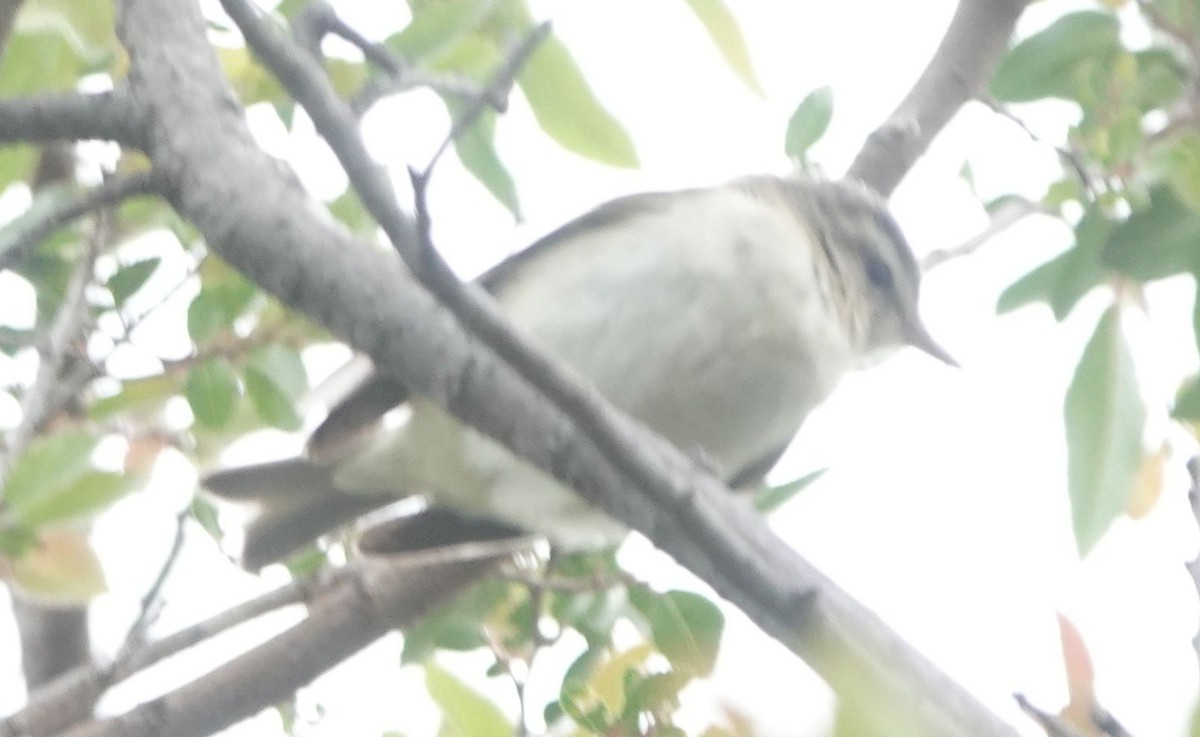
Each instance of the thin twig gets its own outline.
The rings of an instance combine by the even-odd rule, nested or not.
[[[153,173],[147,171],[128,175],[112,177],[99,186],[78,195],[45,216],[27,224],[15,232],[7,234],[0,242],[0,271],[10,268],[23,259],[32,248],[60,228],[90,212],[115,204],[130,197],[155,192],[157,187]]]
[[[139,615],[127,633],[125,640],[114,662],[115,667],[111,669],[116,670],[119,664],[133,657],[134,653],[145,645],[146,632],[162,610],[161,592],[182,551],[185,538],[186,523],[190,516],[190,505],[176,514],[175,532],[171,546],[155,579],[142,598],[139,611]]]
[[[1070,146],[1061,146],[1051,143],[1040,136],[1027,125],[1024,120],[1017,116],[995,99],[984,97],[979,101],[988,106],[993,112],[1017,125],[1033,142],[1049,147],[1072,171],[1093,200],[1099,199],[1099,192],[1081,157]]]
[[[538,25],[523,38],[508,54],[504,64],[492,76],[485,88],[486,92],[473,99],[453,123],[451,129],[431,158],[424,170],[422,178],[427,180],[435,165],[448,147],[462,137],[488,107],[494,107],[492,99],[507,99],[517,75],[528,61],[530,57],[550,33],[551,27],[549,21]]]
[[[68,357],[78,355],[79,344],[88,316],[86,290],[93,278],[95,262],[100,251],[105,228],[100,223],[87,242],[87,247],[70,280],[61,306],[43,342],[39,347],[40,359],[35,379],[21,400],[21,422],[8,434],[6,445],[7,458],[0,462],[0,477],[7,473],[7,467],[24,449],[44,423],[59,410],[64,402],[73,394],[74,384],[82,378],[90,375],[90,370],[80,370],[68,365]]]
[[[320,58],[320,45],[325,35],[333,35],[343,39],[360,50],[368,62],[392,75],[398,74],[402,71],[403,63],[382,44],[372,42],[343,20],[336,12],[330,3],[320,0],[313,0],[302,9],[293,22],[293,36],[315,57]]]
[[[1085,735],[1074,726],[1057,716],[1036,707],[1021,693],[1012,695],[1019,707],[1045,731],[1048,737],[1085,737]]]
[[[1005,203],[990,217],[988,225],[978,233],[959,244],[949,248],[932,251],[921,260],[920,267],[923,272],[928,272],[949,261],[973,254],[993,238],[1030,215],[1043,211],[1043,207],[1039,203],[1023,198],[1018,198]]]

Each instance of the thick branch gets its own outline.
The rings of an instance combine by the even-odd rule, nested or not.
[[[977,96],[984,88],[997,62],[1006,49],[1016,21],[1028,0],[961,0],[949,27],[932,59],[914,86],[885,122],[872,133],[847,172],[847,177],[861,180],[885,196],[890,195],[902,178],[928,147],[934,138],[965,102]]]
[[[905,715],[926,734],[1008,735],[1011,730],[779,540],[754,512],[707,476],[697,474],[691,461],[662,441],[620,419],[624,430],[658,465],[664,488],[638,489],[564,414],[490,351],[459,329],[455,320],[429,296],[395,260],[352,238],[307,198],[293,176],[255,147],[203,35],[203,21],[190,0],[126,0],[121,6],[120,32],[132,58],[130,85],[150,117],[150,154],[180,211],[197,225],[214,249],[266,289],[328,327],[413,387],[579,490],[610,513],[644,533],[754,618],[763,628],[801,654],[845,696],[870,696],[880,715]]]
[[[58,140],[111,140],[139,148],[143,147],[143,130],[140,119],[123,89],[94,94],[72,93],[55,93],[23,98],[0,100],[0,143],[39,142]]]
[[[67,737],[158,737],[201,737],[229,726],[260,711],[266,705],[281,702],[329,668],[395,628],[408,626],[439,604],[444,603],[470,583],[490,574],[499,563],[510,558],[512,546],[483,544],[471,550],[454,549],[451,555],[400,560],[360,559],[355,566],[330,579],[328,587],[310,604],[310,614],[304,621],[201,678],[121,716],[83,724],[65,733]]]

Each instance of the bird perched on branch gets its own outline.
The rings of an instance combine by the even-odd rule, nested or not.
[[[950,364],[954,361],[931,337],[918,314],[919,269],[905,239],[880,198],[858,183],[755,175],[714,187],[628,196],[601,205],[505,261],[479,280],[521,334],[565,363],[615,405],[686,451],[700,451],[732,486],[762,480],[810,411],[830,394],[842,376],[886,351],[908,344]],[[305,457],[220,471],[203,480],[206,487],[223,498],[256,500],[261,508],[247,531],[243,562],[253,569],[295,550],[335,526],[400,496],[423,495],[436,504],[545,535],[553,542],[569,548],[597,547],[619,541],[624,527],[560,483],[385,374],[372,373],[339,404],[312,435]],[[411,410],[405,422],[389,428],[377,421],[402,402]]]

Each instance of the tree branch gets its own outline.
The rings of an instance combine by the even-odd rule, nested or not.
[[[58,140],[111,140],[141,149],[146,147],[142,122],[137,113],[140,109],[128,97],[123,88],[112,91],[92,94],[74,93],[56,93],[20,98],[0,100],[0,143],[39,142]]]
[[[429,554],[388,559],[362,558],[331,577],[310,606],[310,615],[299,624],[193,682],[118,717],[82,724],[65,733],[64,737],[201,737],[229,726],[260,711],[264,706],[282,701],[322,673],[396,627],[409,626],[438,605],[448,601],[469,584],[491,574],[514,553],[511,541],[492,543],[470,543]]]
[[[25,258],[29,251],[60,228],[93,211],[116,204],[130,197],[152,193],[157,188],[151,172],[140,172],[132,175],[112,177],[99,186],[77,195],[59,207],[28,222],[21,222],[19,227],[4,233],[0,240],[0,271],[11,268]]]
[[[746,612],[767,631],[806,658],[840,694],[886,720],[909,720],[927,735],[1011,735],[1013,731],[772,534],[757,515],[675,449],[626,420],[616,417],[623,434],[658,468],[664,487],[642,488],[579,430],[571,418],[473,337],[463,334],[452,316],[414,283],[412,276],[394,260],[354,238],[315,207],[292,175],[255,147],[203,35],[204,22],[190,0],[124,0],[118,29],[131,57],[130,85],[146,112],[154,167],[163,173],[177,208],[201,230],[213,249],[274,295],[328,327],[414,388],[585,494],[587,498],[645,534]]]
[[[984,88],[997,62],[1004,52],[1016,21],[1028,0],[960,0],[953,19],[932,59],[914,86],[885,122],[871,134],[847,172],[847,177],[861,180],[884,196],[888,196],[945,125],[964,103],[978,95]]]

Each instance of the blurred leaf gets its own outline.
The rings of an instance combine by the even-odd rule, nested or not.
[[[293,398],[272,376],[253,366],[246,366],[243,375],[247,395],[259,416],[268,424],[286,431],[297,431],[302,426],[302,418],[297,411]]]
[[[1188,131],[1151,149],[1151,168],[1157,176],[1167,182],[1175,196],[1192,211],[1200,212],[1200,132]]]
[[[547,37],[530,58],[518,77],[518,82],[528,101],[536,119],[544,131],[564,148],[592,160],[613,166],[631,168],[639,164],[633,143],[625,129],[597,100],[565,45],[554,36]]]
[[[1063,709],[1060,716],[1069,724],[1080,730],[1085,734],[1091,734],[1095,727],[1092,717],[1096,706],[1094,666],[1083,637],[1073,623],[1064,614],[1058,613],[1058,619],[1069,698],[1069,702]]]
[[[248,358],[248,364],[256,368],[273,382],[291,399],[298,398],[308,387],[307,373],[302,360],[297,350],[288,345],[277,343],[272,343],[254,351]]]
[[[1081,555],[1086,555],[1127,505],[1142,457],[1142,438],[1145,416],[1132,358],[1120,327],[1119,307],[1114,305],[1105,313],[1085,348],[1066,396],[1064,413],[1068,446],[1069,484],[1073,524],[1077,545]]]
[[[192,499],[190,510],[192,518],[215,540],[220,540],[223,536],[223,531],[219,522],[219,515],[216,505],[205,496],[197,493]]]
[[[1138,74],[1132,90],[1135,103],[1142,111],[1169,108],[1183,92],[1188,70],[1171,52],[1165,49],[1152,48],[1134,53],[1137,63]]]
[[[704,597],[694,593],[675,590],[659,594],[642,585],[629,589],[630,603],[647,619],[655,645],[677,670],[694,675],[706,675],[710,673],[715,662],[724,625],[724,616],[716,605]]]
[[[1150,203],[1148,207],[1134,212],[1127,220],[1114,228],[1102,249],[1102,262],[1140,281],[1159,279],[1176,273],[1197,271],[1200,266],[1200,250],[1196,244],[1200,242],[1200,216],[1181,202],[1169,188],[1161,186],[1150,191]]]
[[[53,487],[26,500],[22,505],[9,505],[9,511],[21,524],[34,528],[81,519],[95,515],[135,488],[135,479],[116,473],[97,471],[89,471],[69,485]]]
[[[23,181],[30,175],[37,158],[37,149],[31,146],[15,144],[11,145],[0,148],[0,193],[14,182]]]
[[[166,400],[175,395],[179,388],[176,377],[164,374],[140,378],[123,380],[116,394],[96,400],[88,409],[88,416],[98,421],[119,413],[129,413],[161,406]]]
[[[495,148],[495,114],[491,111],[485,111],[468,131],[455,142],[455,149],[465,168],[520,222],[522,218],[516,184]],[[452,117],[457,119],[462,113],[464,105],[448,102]]]
[[[1108,279],[1108,272],[1100,262],[1100,254],[1114,227],[1097,205],[1091,204],[1075,227],[1075,245],[1058,256],[1032,270],[1005,289],[997,301],[997,313],[1003,313],[1034,302],[1043,301],[1049,304],[1057,320],[1063,320],[1083,296]]]
[[[423,662],[438,649],[467,651],[486,646],[487,641],[483,634],[481,624],[512,592],[513,588],[507,582],[497,579],[489,579],[471,587],[461,595],[405,630],[403,650],[401,656],[401,665]]]
[[[6,565],[0,565],[0,572],[6,569],[9,579],[18,593],[26,598],[45,605],[76,606],[87,603],[90,599],[106,590],[106,583],[102,567],[84,531],[64,528],[47,530],[40,534],[37,543],[18,558],[5,561]]]
[[[1193,422],[1200,422],[1200,378],[1193,377],[1179,393],[1172,411],[1172,415],[1175,419]]]
[[[256,62],[247,48],[243,46],[236,47],[221,47],[216,50],[227,79],[244,105],[248,106],[258,102],[273,102],[288,99],[287,95],[275,77]]]
[[[359,90],[366,81],[368,76],[367,65],[361,61],[354,61],[332,57],[327,57],[325,61],[326,73],[335,92],[346,99]]]
[[[374,220],[352,188],[347,188],[346,192],[328,205],[331,214],[351,230],[358,233],[371,233],[376,225]]]
[[[3,491],[3,499],[9,513],[19,519],[23,518],[24,510],[36,508],[42,497],[55,495],[63,489],[71,486],[92,469],[91,456],[100,438],[84,430],[69,430],[35,438],[18,458],[10,470]]]
[[[185,382],[184,394],[198,423],[213,429],[222,429],[232,417],[238,395],[238,383],[233,369],[225,359],[217,357],[203,362],[192,367]]]
[[[829,469],[823,468],[811,472],[789,482],[772,487],[765,488],[755,495],[753,501],[755,508],[765,514],[775,511],[794,496],[808,487],[824,475]]]
[[[614,624],[625,610],[627,599],[625,589],[621,587],[613,587],[593,592],[557,593],[551,594],[548,610],[563,626],[572,628],[579,632],[592,648],[604,647],[609,644]]]
[[[832,118],[833,106],[832,88],[825,86],[813,90],[800,102],[789,121],[785,139],[785,153],[789,156],[801,160],[805,160],[808,149],[824,135]]]
[[[498,707],[452,674],[430,661],[424,665],[426,687],[435,704],[440,708],[442,724],[439,734],[443,737],[509,737],[513,732],[512,726]]]
[[[204,345],[229,326],[232,320],[219,294],[211,289],[202,289],[193,299],[188,308],[187,317],[187,323],[188,333],[193,343],[198,346]]]
[[[1150,512],[1161,498],[1164,482],[1165,469],[1169,454],[1169,447],[1164,443],[1156,452],[1148,454],[1144,457],[1139,468],[1134,488],[1125,511],[1133,519],[1140,519]]]
[[[37,545],[38,539],[37,534],[27,527],[13,524],[0,525],[0,567],[2,567],[5,558],[12,559],[23,555]]]
[[[78,2],[78,0],[37,0],[36,6],[42,10],[52,12],[60,18],[80,40],[87,43],[80,48],[88,48],[95,54],[118,43],[114,30],[115,12],[114,4],[109,2]]]
[[[84,42],[70,27],[67,18],[51,10],[32,12],[30,8],[18,14],[15,32],[8,38],[0,65],[0,96],[16,97],[37,92],[62,91],[73,90],[81,73],[90,66],[97,65],[101,60],[96,57],[88,57]]]
[[[626,685],[631,673],[636,674],[638,670],[653,653],[653,646],[649,643],[642,643],[622,653],[605,658],[601,651],[587,651],[571,665],[564,677],[560,697],[560,703],[567,715],[582,727],[594,733],[602,734],[609,730],[626,710]]]
[[[478,26],[480,22],[495,6],[497,0],[440,0],[436,2],[421,2],[417,0],[409,0],[408,4],[414,16],[409,25],[384,41],[387,47],[409,61],[416,61],[448,49],[468,31]]]
[[[161,262],[161,258],[153,257],[120,267],[109,279],[107,285],[112,294],[117,307],[121,307],[127,300],[131,296],[146,283],[153,274]]]
[[[1103,61],[1120,49],[1118,21],[1113,14],[1095,11],[1079,11],[1061,16],[1046,28],[1016,44],[1001,60],[992,78],[991,94],[999,100],[1007,102],[1025,102],[1047,97],[1074,99],[1078,93],[1079,83],[1078,72],[1085,61]]]
[[[20,350],[34,346],[38,335],[37,331],[28,329],[20,329],[0,324],[0,352],[10,357],[14,356]]]
[[[752,91],[763,95],[761,85],[755,73],[748,49],[737,20],[721,0],[685,0],[703,26],[729,66]]]

